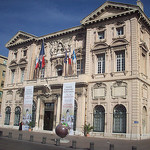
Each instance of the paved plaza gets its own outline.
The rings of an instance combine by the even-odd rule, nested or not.
[[[132,150],[132,146],[134,146],[138,149],[136,150],[150,150],[150,139],[146,140],[129,140],[121,139],[123,140],[117,139],[98,138],[89,137],[77,136],[68,136],[65,138],[71,142],[67,143],[60,143],[60,145],[58,146],[56,146],[56,139],[60,138],[54,134],[37,132],[31,131],[32,132],[26,131],[19,131],[15,129],[1,128],[0,127],[0,131],[2,131],[2,134],[1,139],[5,139],[14,140],[22,142],[22,141],[30,143],[35,143],[41,145],[42,145],[42,142],[44,142],[43,146],[44,145],[55,147],[52,149],[57,149],[58,147],[61,149],[73,149],[72,144],[73,141],[76,141],[76,149],[81,150],[90,150],[91,147],[91,149],[93,148],[89,145],[92,143],[94,143],[94,150]],[[114,145],[114,149],[110,149],[110,144]]]

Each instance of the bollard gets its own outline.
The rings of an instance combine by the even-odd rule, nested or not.
[[[30,142],[33,142],[33,135],[30,135]]]
[[[9,132],[8,138],[12,138],[12,132]]]
[[[75,149],[76,149],[76,141],[73,140],[72,143],[72,148]]]
[[[43,137],[42,142],[42,144],[46,144],[46,137]]]
[[[18,140],[22,140],[22,134],[19,134],[18,139]]]
[[[94,143],[92,142],[90,142],[90,150],[94,150]]]
[[[3,131],[0,131],[0,136],[4,135],[3,134]]]
[[[114,150],[114,144],[110,144],[110,146],[109,150]]]
[[[136,146],[132,146],[132,150],[137,150],[137,147]]]
[[[56,139],[56,146],[60,146],[60,139]]]

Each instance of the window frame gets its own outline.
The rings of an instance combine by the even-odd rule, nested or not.
[[[105,53],[99,53],[101,54],[97,54],[97,74],[101,74],[105,73],[105,65],[106,63],[105,62]],[[100,56],[102,58],[104,58],[104,59],[100,60],[99,61]],[[100,65],[99,66],[99,64],[100,64]],[[100,70],[100,71],[99,72],[99,70]]]
[[[15,69],[11,70],[11,84],[13,84],[15,79]]]
[[[125,60],[126,60],[126,56],[125,56],[125,50],[118,50],[118,51],[115,51],[115,63],[116,64],[115,67],[116,67],[116,72],[122,72],[126,70],[126,63]],[[124,54],[124,57],[123,57]],[[120,55],[120,56],[119,55]],[[119,56],[119,57],[118,57]]]
[[[119,36],[123,36],[124,34],[124,26],[119,26],[121,27],[116,27],[116,35]]]
[[[81,59],[77,59],[77,75],[80,75],[85,73],[85,59],[83,58],[79,58]]]
[[[14,126],[19,126],[20,119],[21,113],[21,109],[18,105],[15,109],[15,113],[14,122]]]
[[[105,39],[105,30],[99,31],[97,33],[98,33],[98,39],[101,40]],[[100,35],[102,35],[101,37]],[[101,34],[102,33],[102,34]]]

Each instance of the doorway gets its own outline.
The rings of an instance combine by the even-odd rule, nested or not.
[[[44,121],[44,130],[48,130],[52,131],[53,130],[53,126],[54,114],[54,103],[46,103],[45,106]]]

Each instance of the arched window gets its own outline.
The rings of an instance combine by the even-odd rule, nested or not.
[[[62,65],[58,65],[56,66],[57,72],[58,77],[59,76],[62,76],[63,70],[63,69]]]
[[[18,105],[15,109],[15,115],[14,126],[19,126],[20,119],[21,109]]]
[[[76,126],[77,114],[77,102],[75,100],[74,105],[74,119],[73,126],[73,130],[76,131]]]
[[[126,133],[126,108],[122,105],[117,105],[114,107],[113,118],[113,132],[116,133]]]
[[[33,101],[32,110],[32,121],[34,125],[32,126],[35,127],[36,115],[36,105],[35,101]]]
[[[5,123],[3,124],[8,125],[10,124],[10,119],[11,109],[8,105],[5,110]]]
[[[104,132],[105,122],[105,110],[103,106],[99,105],[97,105],[96,107],[95,105],[93,116],[94,119],[93,124],[93,131],[98,132]]]
[[[142,130],[143,134],[146,134],[147,128],[147,110],[145,106],[144,105],[142,112]]]

